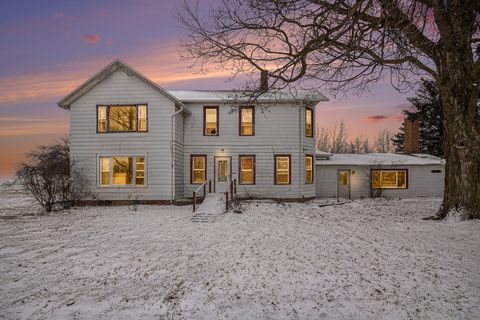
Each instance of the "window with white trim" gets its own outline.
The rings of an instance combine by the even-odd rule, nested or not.
[[[114,132],[145,132],[148,130],[147,105],[142,104],[140,105],[101,105],[97,107],[97,130],[99,133]]]
[[[146,171],[145,164],[145,156],[99,156],[100,170],[100,186],[145,186],[145,175]]]
[[[372,189],[407,189],[407,169],[389,169],[387,170],[375,169],[371,171],[372,179]]]

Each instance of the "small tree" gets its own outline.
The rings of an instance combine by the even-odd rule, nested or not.
[[[89,195],[89,190],[85,188],[86,180],[79,170],[73,170],[73,162],[70,158],[70,147],[68,138],[64,138],[47,146],[40,146],[37,150],[27,153],[26,157],[29,161],[20,163],[17,168],[16,176],[25,189],[29,191],[42,207],[48,212],[57,209],[63,209],[68,208],[76,204],[80,200]]]

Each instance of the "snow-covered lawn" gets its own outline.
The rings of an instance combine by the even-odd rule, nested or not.
[[[401,200],[362,200],[335,206],[320,206],[323,200],[307,204],[292,203],[282,204],[255,202],[247,204],[243,214],[228,213],[219,221],[210,224],[192,223],[190,207],[158,206],[139,206],[137,212],[128,207],[89,207],[41,216],[31,214],[38,211],[29,198],[4,186],[0,191],[0,318],[11,319],[329,319],[475,319],[480,317],[480,221],[446,222],[422,221],[422,217],[431,215],[441,202],[437,199]]]

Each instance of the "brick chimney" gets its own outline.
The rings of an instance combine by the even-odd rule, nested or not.
[[[420,150],[419,145],[419,121],[417,120],[412,120],[405,117],[404,122],[404,152],[407,154],[415,153],[419,153]]]

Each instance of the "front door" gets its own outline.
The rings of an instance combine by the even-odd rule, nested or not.
[[[226,191],[227,191],[228,185],[230,181],[230,158],[228,157],[219,157],[214,161],[216,161],[215,176],[215,192],[222,193]]]
[[[337,179],[337,197],[349,199],[350,197],[350,171],[348,170],[338,170]]]

